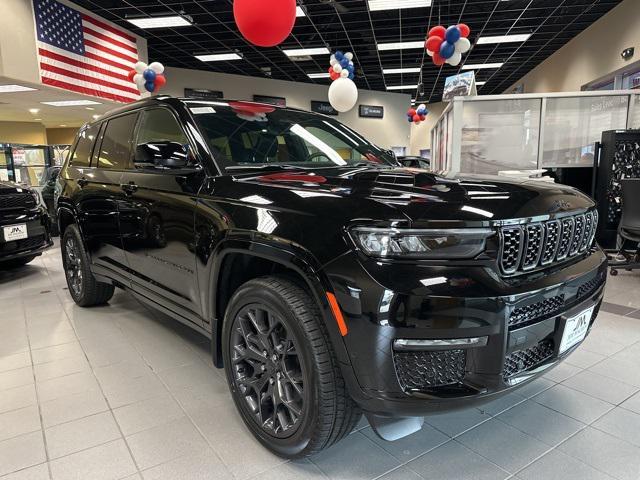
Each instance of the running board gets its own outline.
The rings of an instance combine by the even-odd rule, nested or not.
[[[394,441],[405,437],[421,430],[424,422],[424,417],[385,417],[365,412],[365,415],[375,433],[384,440],[389,441]]]

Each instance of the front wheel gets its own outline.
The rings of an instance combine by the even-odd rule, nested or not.
[[[84,247],[80,233],[76,225],[74,224],[67,227],[63,235],[61,242],[61,248],[63,264],[69,292],[77,305],[85,307],[104,304],[110,300],[114,293],[114,286],[109,284],[98,282],[93,275],[90,269],[89,262],[89,257]]]
[[[265,446],[278,455],[289,458],[308,456],[330,446],[351,432],[361,417],[361,412],[348,394],[324,324],[314,300],[305,290],[288,279],[280,277],[267,277],[251,280],[240,287],[231,298],[225,316],[223,330],[223,354],[226,373],[235,404],[245,423],[255,437]]]

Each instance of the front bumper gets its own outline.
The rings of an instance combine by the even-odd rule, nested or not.
[[[50,229],[51,225],[49,217],[46,211],[43,207],[39,207],[34,210],[25,213],[5,214],[0,218],[0,262],[11,260],[18,258],[30,256],[39,255],[53,244],[50,233]],[[3,227],[17,224],[27,224],[27,229],[28,237],[24,239],[5,242],[1,232]]]
[[[343,371],[352,396],[365,411],[381,415],[402,416],[420,416],[439,411],[462,408],[486,402],[525,384],[559,363],[575,350],[575,346],[560,354],[559,349],[566,320],[593,306],[594,312],[590,319],[590,330],[602,300],[606,275],[606,256],[598,249],[594,249],[571,264],[516,278],[503,279],[488,267],[441,267],[425,265],[392,265],[363,258],[354,253],[346,254],[325,267],[345,317],[349,332],[343,339],[350,365],[343,364]],[[456,339],[486,336],[486,344],[406,352],[393,347],[395,339]]]

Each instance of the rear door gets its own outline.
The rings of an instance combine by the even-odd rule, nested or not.
[[[127,190],[126,199],[120,207],[120,222],[123,242],[131,272],[132,287],[142,294],[183,316],[192,322],[201,325],[201,304],[199,297],[195,263],[195,251],[194,218],[198,192],[205,178],[204,172],[194,155],[188,138],[172,110],[166,107],[156,107],[141,111],[136,131],[134,147],[170,143],[182,145],[189,161],[185,168],[173,168],[155,164],[142,154],[134,154],[132,166],[124,173],[121,181]]]
[[[132,152],[131,146],[137,113],[130,113],[109,119],[103,123],[93,151],[90,170],[83,171],[78,180],[82,191],[78,209],[83,222],[83,234],[87,242],[96,273],[105,274],[125,285],[129,285],[128,266],[120,235],[119,216],[120,205],[126,196],[121,186],[124,169],[130,164]]]

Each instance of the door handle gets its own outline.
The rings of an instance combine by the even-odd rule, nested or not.
[[[79,179],[78,178],[77,182],[80,188],[82,188],[88,185],[89,181],[85,177],[83,177]]]
[[[138,187],[135,183],[131,182],[126,184],[121,184],[121,188],[127,195],[131,195],[137,191]]]

